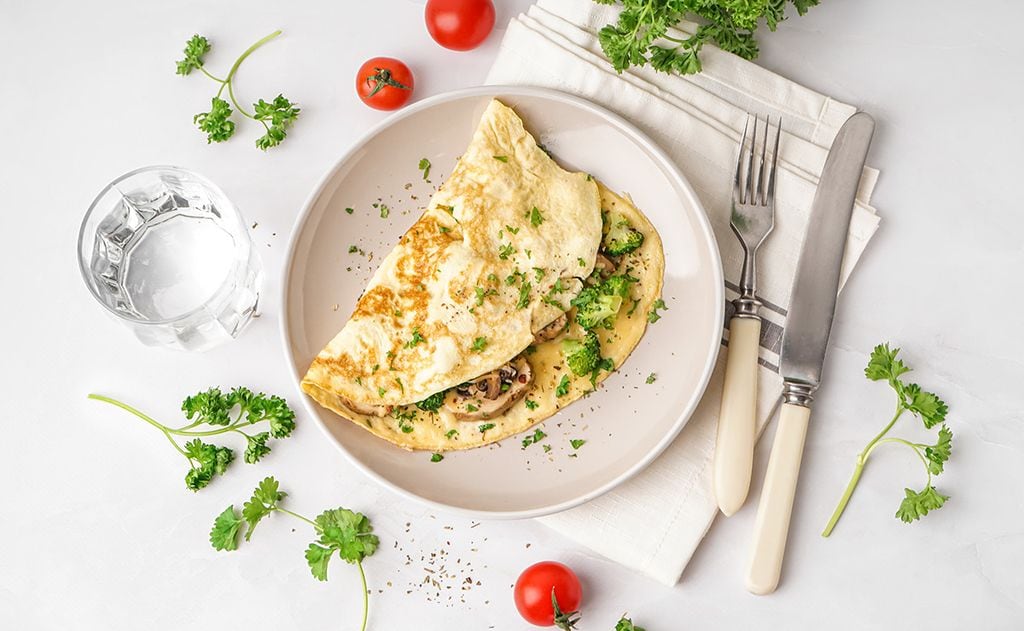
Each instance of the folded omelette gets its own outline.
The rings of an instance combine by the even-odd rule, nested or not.
[[[593,389],[627,358],[645,331],[648,314],[661,292],[664,263],[662,244],[653,226],[627,198],[617,196],[587,174],[566,172],[538,145],[513,110],[494,99],[485,111],[469,146],[425,210],[375,272],[348,322],[316,357],[300,385],[318,403],[402,448],[443,451],[476,447],[522,432]]]

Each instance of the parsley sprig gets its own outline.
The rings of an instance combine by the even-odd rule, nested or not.
[[[774,0],[770,2],[752,2],[748,0],[594,0],[601,4],[622,4],[623,8],[616,23],[605,26],[599,32],[600,45],[616,70],[620,72],[631,66],[641,66],[649,63],[656,71],[686,74],[700,73],[702,67],[699,54],[705,43],[712,43],[723,49],[746,59],[756,59],[759,51],[754,34],[762,19],[770,31],[774,31],[779,23],[785,19],[786,0]],[[693,34],[684,39],[670,36],[667,31],[682,20],[697,18],[700,22]],[[820,0],[791,0],[799,15],[804,15],[810,7],[818,4]]]
[[[886,381],[896,393],[897,398],[895,414],[891,421],[876,435],[858,455],[853,475],[822,535],[828,537],[843,513],[859,480],[867,460],[877,446],[887,443],[900,444],[910,448],[921,461],[927,473],[927,483],[921,491],[905,488],[905,496],[896,513],[897,517],[908,524],[943,506],[949,497],[940,493],[932,484],[932,478],[942,473],[951,452],[952,433],[944,422],[948,411],[946,404],[935,394],[922,390],[917,384],[904,382],[900,377],[911,370],[903,361],[897,358],[900,348],[891,349],[888,344],[875,346],[865,371],[865,376],[872,381]],[[922,420],[925,428],[930,430],[941,423],[935,445],[923,444],[896,437],[887,437],[888,433],[906,411]]]
[[[365,515],[342,507],[325,510],[313,520],[278,505],[288,495],[279,489],[279,482],[273,477],[267,477],[257,486],[249,500],[244,504],[240,514],[232,504],[216,517],[210,533],[210,542],[215,549],[221,551],[235,551],[239,544],[239,533],[247,526],[244,537],[245,542],[249,541],[257,525],[272,513],[279,512],[303,521],[313,527],[317,535],[316,540],[309,544],[305,552],[305,558],[312,574],[317,580],[326,581],[329,562],[336,552],[339,558],[357,566],[363,586],[363,611],[361,629],[365,631],[368,612],[368,594],[366,578],[361,561],[375,552],[379,544],[379,538],[372,533],[372,524]]]
[[[112,404],[129,412],[160,430],[175,449],[187,459],[190,467],[185,477],[186,487],[195,492],[207,486],[215,476],[224,474],[234,459],[233,449],[204,442],[203,438],[229,433],[240,434],[246,438],[247,444],[243,458],[246,463],[255,464],[272,450],[268,443],[271,438],[281,439],[289,436],[295,427],[295,414],[283,398],[253,392],[247,388],[237,387],[226,393],[215,387],[188,397],[183,401],[182,410],[190,423],[176,428],[167,426],[129,405],[104,395],[90,394],[88,398]],[[251,434],[243,430],[263,422],[267,422],[266,431]],[[181,447],[175,437],[191,438]],[[204,424],[210,429],[199,429]]]
[[[231,105],[247,118],[260,122],[265,130],[265,134],[256,139],[256,146],[262,150],[277,146],[286,138],[288,128],[297,118],[301,110],[295,104],[280,94],[269,102],[262,99],[253,104],[253,113],[248,112],[237,100],[233,90],[233,80],[241,63],[258,48],[280,35],[283,31],[277,30],[249,47],[233,64],[225,78],[219,78],[206,70],[203,57],[212,47],[207,37],[196,34],[187,42],[183,52],[184,58],[176,63],[176,73],[185,76],[196,70],[221,85],[211,102],[211,110],[194,115],[193,121],[201,131],[207,134],[208,143],[223,142],[233,136],[236,124],[231,118],[233,111]],[[226,88],[229,101],[221,98]]]

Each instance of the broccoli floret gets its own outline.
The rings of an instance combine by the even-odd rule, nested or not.
[[[641,246],[644,241],[644,235],[633,227],[629,221],[620,215],[610,213],[607,217],[607,231],[604,236],[602,242],[603,249],[609,254],[616,256],[632,252]]]
[[[583,328],[589,330],[602,325],[610,326],[619,310],[622,304],[623,298],[618,295],[608,295],[603,293],[600,286],[585,288],[571,303],[577,309],[576,320]]]
[[[562,340],[562,351],[568,366],[575,375],[580,376],[592,373],[601,361],[599,340],[595,332],[589,331],[582,340],[572,339]]]
[[[638,282],[639,279],[632,277],[627,274],[611,276],[600,285],[600,293],[607,295],[616,295],[622,298],[629,298],[630,290],[634,283]]]
[[[446,392],[444,391],[440,391],[415,404],[420,410],[431,412],[436,412],[441,406],[443,404]]]
[[[584,328],[588,330],[602,326],[611,327],[624,299],[629,297],[631,286],[639,280],[626,274],[612,276],[597,285],[586,288],[570,303],[577,308],[576,321]]]

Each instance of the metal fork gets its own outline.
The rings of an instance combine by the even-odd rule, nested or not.
[[[768,157],[770,120],[766,116],[759,157],[757,151],[759,119],[755,115],[748,150],[747,142],[750,119],[748,115],[740,145],[734,181],[730,226],[740,241],[744,251],[738,298],[733,301],[735,312],[729,323],[730,333],[720,415],[718,425],[714,469],[714,487],[717,504],[725,516],[730,516],[742,506],[748,493],[751,475],[754,439],[756,431],[757,368],[759,340],[762,323],[758,311],[761,304],[756,295],[756,251],[774,227],[774,202],[778,151],[781,132],[781,118],[777,123],[770,163]]]

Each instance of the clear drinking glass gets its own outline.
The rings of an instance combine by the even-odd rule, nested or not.
[[[173,166],[150,166],[131,171],[106,186],[92,203],[83,221],[79,237],[79,259],[82,276],[93,295],[109,312],[128,325],[143,344],[187,350],[205,350],[235,338],[256,313],[262,274],[260,262],[241,213],[215,184],[198,174]]]

